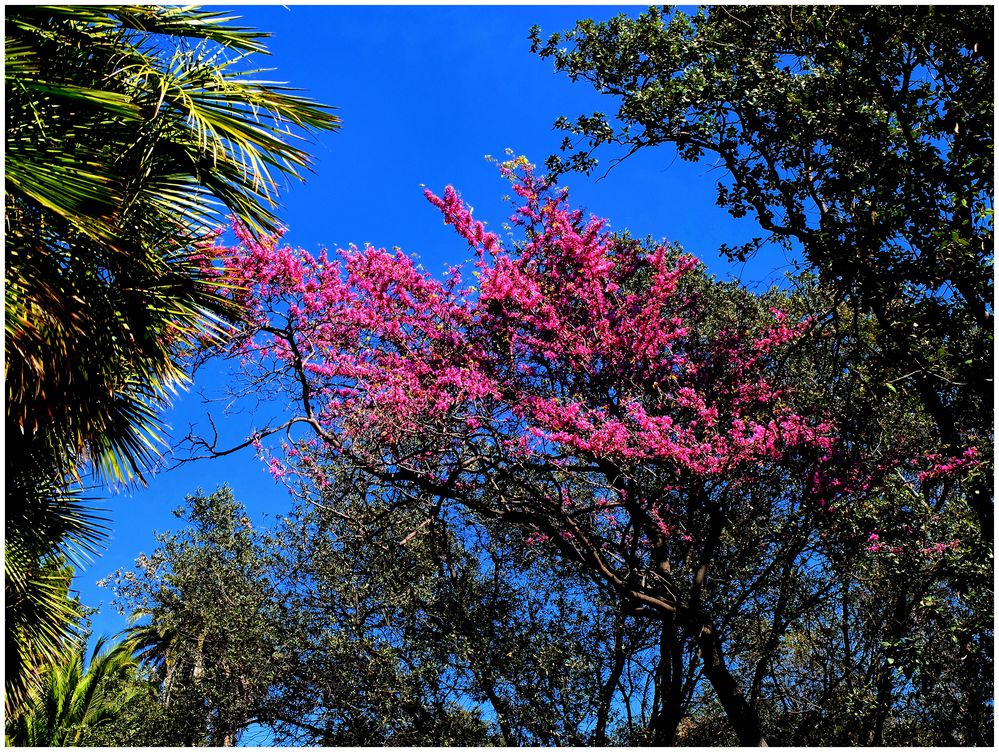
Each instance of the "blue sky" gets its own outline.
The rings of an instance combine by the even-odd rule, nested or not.
[[[289,229],[286,241],[309,250],[369,243],[417,254],[431,273],[466,259],[466,247],[422,196],[422,184],[438,192],[451,183],[475,209],[476,217],[498,228],[511,210],[502,200],[507,185],[484,156],[502,156],[507,147],[539,164],[558,148],[564,135],[552,128],[557,116],[613,110],[615,103],[553,71],[552,62],[532,56],[527,32],[536,23],[545,35],[568,28],[579,18],[605,19],[622,12],[637,16],[641,8],[584,6],[377,7],[373,6],[227,6],[249,26],[272,33],[267,79],[290,82],[318,101],[335,106],[343,122],[340,132],[320,135],[310,148],[316,159],[307,184],[287,186],[280,215]],[[765,286],[780,279],[786,267],[774,256],[749,265],[731,265],[719,258],[717,247],[749,239],[756,228],[750,220],[734,220],[714,204],[717,173],[707,164],[689,165],[665,147],[637,154],[602,178],[579,176],[565,178],[573,204],[610,220],[612,229],[676,241],[703,260],[717,276]],[[110,607],[111,591],[96,586],[96,581],[155,548],[154,532],[172,529],[178,521],[171,514],[187,493],[228,483],[256,519],[285,512],[292,503],[283,488],[274,482],[251,450],[223,459],[198,462],[154,476],[146,489],[115,493],[94,503],[107,509],[113,534],[104,555],[80,573],[76,585],[84,604],[101,609],[92,621],[95,633],[116,633],[126,624]],[[230,376],[214,363],[197,374],[192,390],[179,398],[165,417],[175,441],[193,424],[204,427],[210,411],[222,429],[223,439],[242,440],[256,424],[251,413],[223,417],[221,404],[205,405],[202,398],[220,397]]]

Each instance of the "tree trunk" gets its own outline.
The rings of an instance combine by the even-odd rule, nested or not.
[[[763,747],[769,746],[763,736],[757,713],[747,700],[743,689],[728,670],[725,662],[720,639],[709,622],[701,612],[702,595],[707,582],[707,572],[715,554],[725,525],[725,519],[722,506],[708,501],[705,497],[703,506],[709,510],[709,528],[703,545],[701,558],[693,580],[689,604],[683,625],[695,640],[701,655],[704,673],[714,689],[739,740],[740,746]]]
[[[739,740],[740,746],[761,747],[768,746],[761,729],[757,713],[748,703],[741,687],[729,671],[725,663],[720,640],[708,624],[701,628],[697,640],[704,666],[704,673],[714,689]]]
[[[660,657],[656,680],[656,694],[658,701],[649,722],[649,728],[652,733],[653,744],[659,746],[675,746],[678,727],[684,715],[682,691],[683,687],[683,643],[674,622],[663,622],[660,640]]]
[[[884,726],[891,713],[894,688],[894,668],[888,661],[894,657],[893,648],[889,647],[884,654],[876,657],[877,665],[875,672],[876,697],[870,727],[868,744],[872,746],[883,746]],[[903,587],[896,597],[890,614],[885,636],[888,643],[894,645],[904,633],[912,607],[918,598],[918,591],[915,599],[909,600],[909,588]]]
[[[508,707],[505,699],[496,693],[492,678],[485,673],[473,669],[473,673],[479,686],[493,707],[505,746],[512,747],[521,745],[508,719]]]
[[[594,744],[598,746],[608,746],[608,739],[606,731],[612,702],[625,665],[626,657],[623,641],[624,633],[624,612],[619,612],[615,620],[614,633],[614,649],[613,660],[607,681],[602,689],[600,701],[597,712],[596,728],[594,734]]]

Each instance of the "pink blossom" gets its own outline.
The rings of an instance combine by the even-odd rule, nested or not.
[[[426,197],[471,248],[478,290],[463,286],[457,266],[438,281],[400,251],[351,247],[318,257],[280,245],[280,237],[257,240],[238,227],[239,247],[214,252],[225,271],[218,277],[255,323],[239,337],[233,349],[246,359],[283,373],[295,389],[304,386],[328,452],[375,464],[387,457],[429,488],[474,482],[474,470],[457,464],[456,456],[489,452],[497,465],[561,468],[570,458],[582,465],[604,462],[623,467],[648,463],[662,469],[665,478],[750,482],[764,468],[791,458],[814,457],[815,469],[804,481],[821,507],[846,494],[862,492],[868,482],[860,469],[835,465],[836,425],[824,417],[796,413],[791,395],[772,381],[765,354],[799,340],[812,322],[790,322],[786,313],[772,308],[773,321],[752,332],[717,331],[704,325],[706,315],[690,282],[700,274],[700,262],[665,245],[649,248],[614,237],[604,220],[570,208],[566,191],[553,189],[531,169],[502,168],[521,200],[513,219],[524,239],[510,249],[477,218],[452,187]],[[641,502],[653,523],[649,533],[691,541],[663,504],[666,493],[679,492],[679,482]],[[618,526],[626,513],[601,498],[592,518],[609,527]],[[537,499],[566,515],[584,506],[573,498]],[[288,470],[272,458],[271,475],[280,479]],[[527,540],[540,543],[548,537],[535,532]]]
[[[528,545],[536,545],[545,543],[551,540],[551,537],[540,532],[535,531],[528,535],[523,541]]]

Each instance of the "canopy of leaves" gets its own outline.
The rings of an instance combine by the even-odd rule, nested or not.
[[[140,556],[135,573],[118,573],[116,589],[130,604],[129,609],[137,623],[129,629],[125,645],[153,670],[162,708],[152,716],[164,744],[231,746],[250,723],[258,718],[270,688],[286,666],[290,628],[269,574],[273,556],[261,543],[261,537],[226,487],[209,496],[198,494],[188,497],[189,507],[176,513],[185,515],[191,526],[180,533],[160,535],[161,547],[151,556]]]
[[[705,745],[737,743],[697,658],[698,643],[593,582],[585,569],[560,559],[551,547],[528,541],[523,531],[478,516],[459,505],[374,484],[349,463],[324,464],[322,490],[308,481],[291,486],[301,498],[291,514],[263,527],[253,523],[228,490],[189,497],[183,530],[162,536],[160,548],[112,578],[120,607],[142,619],[127,640],[153,672],[155,699],[132,704],[99,738],[106,744],[225,744],[244,738],[250,725],[266,727],[278,743],[313,745],[577,745],[663,741]],[[872,551],[864,531],[878,504],[821,527],[799,509],[759,514],[774,491],[762,477],[749,511],[733,519],[733,532],[724,533],[702,608],[718,617],[733,667],[772,738],[793,745],[987,743],[990,713],[989,572],[976,570],[959,547],[938,556],[905,549],[896,535],[892,550]]]
[[[871,375],[876,389],[906,390],[916,396],[935,423],[942,451],[956,457],[970,441],[991,442],[993,394],[993,79],[993,10],[988,7],[718,6],[693,15],[654,8],[634,19],[621,16],[605,23],[579,21],[574,29],[543,41],[537,27],[532,33],[535,51],[554,60],[557,69],[618,101],[615,119],[597,113],[558,121],[570,135],[548,165],[555,171],[593,169],[597,146],[619,144],[627,153],[667,143],[685,160],[713,160],[722,170],[717,201],[735,216],[752,215],[767,235],[743,246],[722,249],[742,260],[769,240],[799,251],[836,297],[877,320],[881,366]],[[992,537],[992,473],[986,472],[966,497],[978,517],[983,539]]]

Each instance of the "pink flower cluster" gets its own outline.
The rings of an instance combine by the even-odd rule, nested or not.
[[[949,457],[945,458],[938,454],[927,455],[926,460],[932,463],[929,469],[918,473],[918,478],[921,482],[955,474],[959,471],[966,471],[982,463],[978,458],[979,452],[978,447],[972,446],[965,449],[960,457]]]
[[[949,551],[958,549],[960,545],[960,539],[954,539],[946,542],[926,542],[921,545],[917,544],[908,546],[908,550],[915,551],[933,559],[939,558]],[[907,549],[906,545],[889,545],[882,541],[880,535],[876,533],[871,533],[867,540],[866,550],[871,553],[888,553],[899,555],[906,553]]]
[[[457,269],[438,282],[400,252],[355,247],[316,257],[280,245],[276,237],[260,242],[242,232],[239,247],[218,252],[226,271],[218,281],[244,303],[258,325],[239,342],[244,356],[279,365],[291,385],[304,384],[310,409],[337,451],[368,452],[373,461],[388,452],[396,463],[432,484],[463,482],[459,460],[463,447],[481,451],[484,442],[511,462],[554,463],[568,456],[618,464],[653,463],[681,477],[749,478],[762,464],[780,462],[796,452],[827,458],[834,447],[834,426],[827,420],[795,413],[767,374],[768,353],[799,338],[809,322],[790,322],[785,311],[771,310],[772,323],[746,335],[724,330],[711,336],[692,283],[699,271],[699,262],[664,245],[650,250],[609,233],[605,221],[568,208],[566,191],[555,191],[529,169],[502,168],[521,200],[515,218],[525,239],[509,250],[475,218],[453,188],[426,197],[473,249],[478,288],[464,286]],[[272,462],[271,473],[280,478],[285,468]]]

